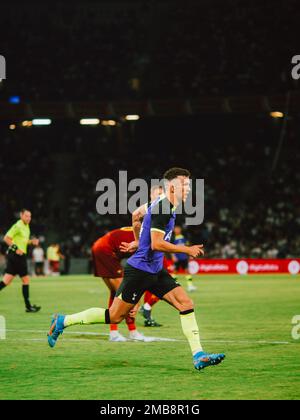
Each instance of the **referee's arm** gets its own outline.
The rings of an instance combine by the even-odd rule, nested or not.
[[[4,237],[4,240],[5,242],[9,247],[13,245],[14,244],[13,239],[18,233],[19,231],[19,229],[17,224],[14,224],[9,230]]]
[[[13,241],[12,238],[11,238],[8,236],[4,236],[4,241],[9,247],[13,245]]]
[[[4,237],[4,242],[9,246],[7,247],[12,247],[10,246],[14,245],[13,239],[6,235]],[[16,251],[15,251],[17,255],[23,255],[24,253],[20,249],[16,249]]]

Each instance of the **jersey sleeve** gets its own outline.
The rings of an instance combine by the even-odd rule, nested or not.
[[[170,220],[170,215],[166,214],[160,214],[162,213],[158,214],[153,214],[151,218],[151,231],[155,231],[159,232],[164,233],[166,232],[166,228]]]
[[[5,236],[7,236],[12,239],[13,239],[16,234],[18,233],[19,227],[16,222],[16,224],[13,225],[6,234]]]

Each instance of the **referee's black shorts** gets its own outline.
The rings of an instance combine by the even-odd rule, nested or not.
[[[124,278],[119,288],[116,293],[116,296],[128,303],[138,303],[145,291],[148,291],[162,299],[164,295],[180,285],[168,272],[167,270],[163,269],[155,275],[135,268],[126,263],[124,273]]]
[[[186,269],[188,268],[188,264],[189,260],[187,259],[183,259],[185,260],[177,260],[174,264],[176,272],[177,271],[181,268],[185,270]]]
[[[21,255],[18,255],[13,252],[9,252],[7,256],[7,264],[5,272],[7,274],[15,275],[19,275],[20,277],[24,277],[28,275],[27,259],[25,254]]]

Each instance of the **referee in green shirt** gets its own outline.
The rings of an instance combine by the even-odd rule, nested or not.
[[[26,312],[37,312],[42,308],[38,306],[30,304],[29,295],[29,285],[30,279],[28,273],[26,253],[28,245],[38,246],[39,242],[38,238],[30,240],[30,230],[29,225],[31,221],[31,212],[24,208],[20,213],[20,220],[14,224],[6,234],[4,238],[5,243],[8,245],[7,258],[7,265],[3,279],[0,283],[0,291],[10,284],[16,275],[20,276],[22,280],[22,291],[26,308]]]

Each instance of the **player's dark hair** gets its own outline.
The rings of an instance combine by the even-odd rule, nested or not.
[[[26,208],[22,208],[20,211],[21,214],[24,214],[26,212],[32,212]]]
[[[169,181],[173,180],[174,179],[179,176],[183,176],[190,177],[191,175],[190,171],[189,171],[186,169],[174,167],[175,168],[171,168],[165,172],[163,178]]]

